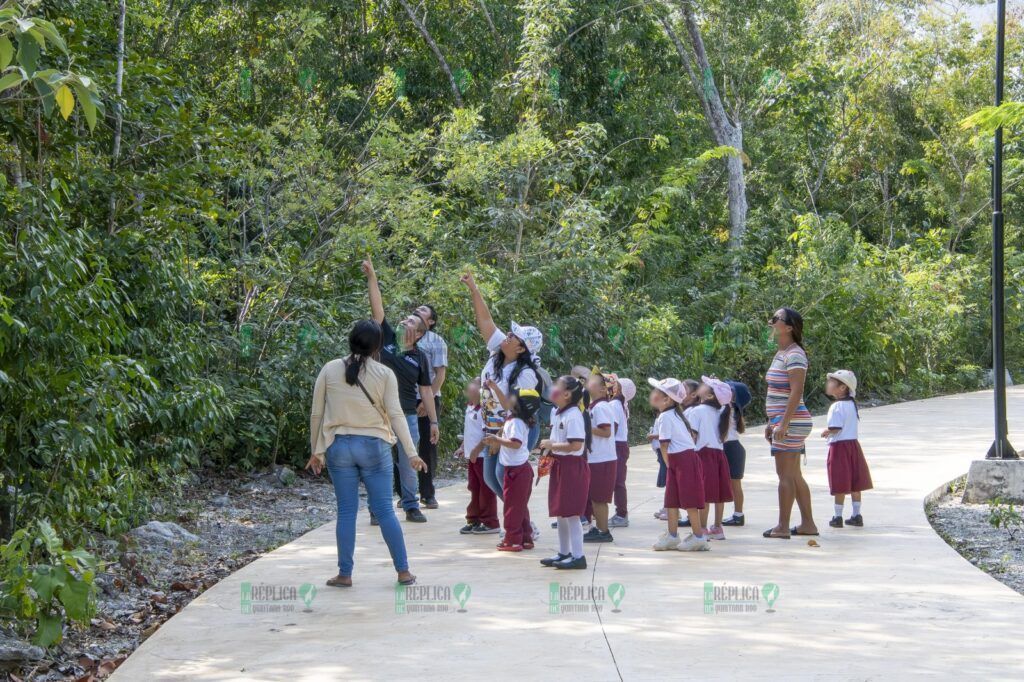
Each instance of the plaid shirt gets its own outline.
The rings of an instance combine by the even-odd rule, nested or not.
[[[427,357],[431,383],[435,380],[436,372],[436,368],[447,367],[448,363],[448,348],[447,344],[441,336],[432,331],[427,331],[417,344],[419,348]]]

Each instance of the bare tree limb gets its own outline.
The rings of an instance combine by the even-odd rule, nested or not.
[[[406,13],[410,19],[430,48],[449,81],[450,87],[457,106],[461,108],[464,106],[460,91],[457,83],[446,59],[435,41],[427,29],[425,25],[416,15],[410,4],[405,0],[399,0]]]

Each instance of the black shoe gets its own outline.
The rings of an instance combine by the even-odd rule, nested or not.
[[[844,525],[843,520],[841,516],[834,516],[829,522],[829,526],[833,528],[842,528]]]
[[[551,524],[551,528],[553,529],[557,529],[558,525],[558,523],[557,521],[553,521]]]
[[[862,516],[859,514],[847,518],[845,523],[850,526],[861,527],[864,525]]]
[[[603,532],[594,527],[583,538],[584,542],[597,543],[606,543],[614,541],[612,535],[609,530]]]
[[[479,523],[473,528],[472,533],[475,534],[495,534],[500,533],[500,528],[497,526],[491,527],[486,525],[482,523]]]
[[[412,509],[406,511],[406,520],[410,522],[423,523],[427,521],[427,519],[422,513],[419,509]]]
[[[569,558],[554,564],[555,569],[586,569],[587,567],[586,557],[584,556],[577,558],[573,558],[570,556]]]
[[[559,553],[556,557],[551,557],[540,560],[540,564],[547,567],[551,567],[557,563],[572,558],[572,554],[563,554]]]
[[[689,520],[684,514],[680,519],[678,523],[679,528],[680,527],[690,527],[691,525]]]
[[[375,515],[371,514],[370,517],[370,525],[373,526],[380,526],[379,521],[376,517]]]
[[[468,523],[459,530],[460,534],[471,534],[474,530],[478,524]]]
[[[723,521],[722,526],[745,526],[745,516],[738,516],[734,513],[730,518]]]
[[[422,499],[421,502],[423,506],[427,509],[437,509],[439,505],[435,497],[429,497],[431,498]]]

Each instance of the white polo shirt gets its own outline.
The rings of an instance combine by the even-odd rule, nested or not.
[[[554,443],[585,443],[586,435],[584,417],[578,406],[572,405],[562,410],[556,410],[552,413],[550,439]],[[558,456],[584,456],[584,447],[572,452],[560,451],[551,453]]]
[[[592,434],[592,448],[587,460],[593,464],[603,463],[617,460],[615,445],[615,416],[613,408],[607,399],[602,399],[591,404],[588,409],[591,415],[592,428],[607,426],[611,427],[612,433],[609,437],[601,437]]]
[[[856,440],[858,436],[858,416],[854,403],[849,400],[837,400],[832,403],[827,414],[827,425],[829,429],[841,429],[839,433],[828,436],[825,440],[829,443],[848,440]]]
[[[697,433],[696,449],[701,449],[707,447],[717,449],[724,449],[719,432],[719,422],[722,408],[716,408],[710,405],[703,404],[689,408],[684,412],[692,427]]]
[[[675,409],[669,409],[659,414],[652,429],[661,445],[661,449],[664,454],[681,452],[696,449],[693,439],[685,423]]]
[[[502,465],[507,467],[525,464],[529,457],[529,450],[527,446],[529,430],[525,422],[521,419],[512,417],[506,420],[502,432],[502,438],[518,442],[518,446],[509,447],[501,446],[499,454],[499,460]]]
[[[483,418],[483,409],[479,406],[467,405],[465,409],[463,436],[463,448],[466,459],[469,459],[471,451],[484,439]]]

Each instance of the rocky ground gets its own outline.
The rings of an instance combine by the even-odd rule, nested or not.
[[[223,474],[207,471],[186,481],[179,490],[151,503],[153,519],[120,538],[97,537],[94,550],[105,564],[97,579],[97,611],[90,627],[82,629],[68,628],[62,642],[47,652],[26,645],[8,632],[0,631],[0,656],[14,669],[0,675],[13,682],[24,680],[78,680],[89,682],[106,677],[143,641],[199,594],[256,558],[335,518],[335,498],[327,475],[317,478],[280,467],[273,470],[248,474]],[[40,659],[20,666],[12,662],[21,657],[36,658]],[[458,480],[448,477],[437,481],[439,486],[450,485]]]
[[[927,508],[928,517],[935,531],[968,561],[1019,593],[1024,594],[1024,526],[1015,506],[1012,513],[1008,505],[966,504],[961,502],[965,478],[956,480],[945,496]],[[1000,521],[1000,527],[994,526],[992,521]]]

